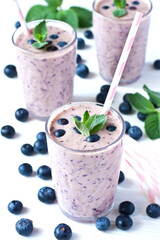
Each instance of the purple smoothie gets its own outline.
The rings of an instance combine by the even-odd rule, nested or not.
[[[34,39],[33,34],[33,29],[41,21],[37,21],[29,23],[28,26],[31,30],[31,35],[24,35],[23,30],[20,28],[14,33],[13,38],[13,42],[16,47],[17,63],[18,76],[23,83],[24,96],[27,108],[31,116],[38,119],[45,120],[49,116],[52,111],[58,107],[71,101],[73,93],[73,80],[75,72],[76,54],[76,33],[73,28],[69,25],[63,22],[51,20],[52,21],[47,21],[47,26],[48,32],[46,40],[51,41],[51,43],[41,49],[37,49],[27,42],[29,40]],[[64,41],[67,43],[62,48],[57,44],[62,41]],[[54,34],[59,37],[52,39],[49,37]],[[49,51],[48,48],[52,48],[54,46],[56,50],[52,51]]]
[[[136,11],[142,12],[143,16],[130,53],[120,81],[120,85],[128,84],[133,82],[137,80],[141,75],[143,69],[145,58],[148,34],[149,29],[152,6],[150,0],[141,0],[137,2],[140,4],[133,4],[134,0],[127,0],[127,4],[126,8],[127,14],[119,18],[114,17],[112,13],[116,8],[113,4],[113,0],[95,0],[93,7],[93,21],[95,40],[97,51],[97,56],[99,67],[100,74],[105,81],[111,82],[114,74],[121,54],[127,37]]]
[[[74,129],[73,116],[78,116],[82,118],[85,109],[89,111],[90,115],[97,114],[101,114],[102,107],[98,106],[94,103],[70,103],[54,111],[47,122],[46,126],[49,154],[51,159],[52,173],[52,177],[57,197],[58,203],[63,213],[73,220],[84,222],[94,222],[97,217],[107,215],[110,211],[114,202],[120,168],[121,159],[123,148],[124,122],[120,115],[115,110],[111,109],[110,113],[107,116],[107,122],[103,128],[95,134],[100,135],[100,140],[96,142],[86,142],[86,136],[77,133]],[[65,130],[65,135],[61,137],[54,137],[54,130],[61,129]],[[64,117],[69,123],[65,125],[60,125],[57,120]],[[117,128],[113,132],[106,130],[108,125],[113,125]]]

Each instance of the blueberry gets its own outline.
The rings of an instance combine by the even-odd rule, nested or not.
[[[32,168],[32,166],[31,165],[27,163],[24,163],[20,165],[18,169],[19,173],[24,176],[31,176],[33,171]]]
[[[121,170],[120,172],[118,182],[118,184],[122,183],[125,179],[125,176],[123,172]]]
[[[130,6],[129,9],[131,10],[135,10],[138,9],[134,6]]]
[[[37,173],[38,177],[44,180],[52,179],[51,178],[51,168],[49,166],[43,165],[39,167],[37,171]]]
[[[160,217],[160,205],[156,204],[157,203],[153,203],[149,205],[148,205],[146,209],[146,212],[148,216],[152,218],[156,218]]]
[[[36,135],[36,139],[44,142],[47,142],[46,135],[46,133],[44,132],[40,132]]]
[[[15,23],[15,28],[17,28],[18,29],[21,25],[22,24],[18,21],[16,22]]]
[[[106,128],[106,130],[110,131],[111,132],[115,131],[117,128],[117,127],[112,125],[108,125]]]
[[[59,137],[60,137],[64,136],[65,132],[65,130],[61,129],[56,130],[54,132],[54,136]]]
[[[81,132],[75,127],[73,128],[76,133],[81,134]]]
[[[58,124],[61,125],[66,125],[70,122],[65,118],[60,118],[62,119],[58,119]]]
[[[93,39],[93,34],[91,30],[87,30],[84,32],[84,36],[89,39]]]
[[[122,202],[119,204],[119,208],[118,209],[121,214],[130,215],[135,211],[135,207],[133,203],[129,201],[123,201],[125,202]]]
[[[47,41],[48,44],[47,45],[53,44],[52,43],[52,41],[48,40]]]
[[[129,102],[128,100],[127,93],[123,95],[123,101],[126,102],[126,101]]]
[[[96,97],[96,101],[99,103],[104,104],[106,97],[103,93],[98,93]]]
[[[145,120],[147,116],[148,115],[140,112],[138,112],[137,115],[138,119],[142,121],[146,121]]]
[[[54,237],[55,235],[56,239],[61,240],[68,240],[70,239],[72,235],[72,231],[71,228],[66,224],[62,223],[58,225],[57,225],[54,231]]]
[[[34,39],[29,39],[28,42],[28,44],[32,45],[32,44],[36,42]]]
[[[106,217],[99,217],[96,221],[96,223],[95,224],[97,229],[101,231],[105,231],[109,229],[110,227],[110,220]]]
[[[101,94],[102,92],[106,97],[108,93],[110,88],[110,85],[106,84],[106,85],[101,86],[100,90]]]
[[[83,38],[78,38],[77,48],[80,49],[84,49],[85,45],[85,42]]]
[[[17,77],[17,71],[15,66],[13,65],[7,65],[4,69],[4,73],[7,77],[12,78]]]
[[[14,201],[9,202],[8,207],[9,212],[13,214],[17,214],[21,213],[22,209],[23,209],[23,205],[21,201],[17,200],[12,200]]]
[[[53,34],[48,37],[52,39],[57,39],[59,36],[57,34]]]
[[[58,46],[62,48],[63,47],[67,45],[67,42],[63,41],[61,41],[57,43]]]
[[[81,121],[81,117],[79,116],[75,116],[75,118],[79,121]]]
[[[84,78],[85,78],[89,75],[89,71],[88,67],[84,64],[78,64],[76,68],[76,73],[79,77]]]
[[[31,156],[33,153],[33,146],[30,144],[27,143],[21,146],[21,151],[23,154],[27,156]]]
[[[93,134],[89,136],[85,139],[89,142],[95,142],[99,140],[100,138],[100,136],[96,134]]]
[[[59,49],[55,46],[53,45],[46,48],[48,49],[45,49],[49,52],[55,51]]]
[[[40,140],[36,140],[33,146],[33,148],[36,153],[45,154],[48,152],[47,144],[48,143]]]
[[[56,198],[55,192],[54,189],[53,189],[50,187],[42,187],[38,192],[38,198],[41,202],[50,204],[54,202]]]
[[[25,122],[28,118],[29,113],[28,112],[27,110],[23,108],[20,108],[16,110],[15,114],[15,118],[20,121],[23,122]]]
[[[136,126],[133,126],[129,128],[128,133],[130,137],[136,140],[140,139],[142,136],[142,132],[140,128]]]
[[[24,218],[20,219],[18,222],[17,220],[16,226],[16,230],[20,235],[24,236],[28,236],[32,233],[33,229],[33,224],[31,220],[26,218]]]
[[[105,10],[109,9],[109,6],[103,6],[102,8]]]
[[[132,109],[132,107],[129,102],[125,101],[126,102],[122,102],[119,106],[119,111],[124,114],[128,114],[131,113]]]
[[[160,70],[160,59],[156,60],[155,61],[153,64],[154,68],[158,70]]]
[[[115,224],[116,222],[116,227],[119,229],[123,230],[127,230],[131,228],[133,224],[133,221],[129,216],[121,214],[122,215],[119,215],[116,219]]]
[[[77,53],[76,59],[76,63],[79,64],[80,63],[82,59],[80,55],[78,54]]]
[[[131,126],[131,124],[127,121],[125,121],[125,126],[126,128],[125,133],[128,133],[128,131]]]
[[[140,1],[133,1],[132,4],[137,5],[141,4],[138,2]]]
[[[15,130],[12,126],[8,125],[6,125],[2,127],[1,130],[1,134],[2,136],[10,139],[11,138],[15,135]]]

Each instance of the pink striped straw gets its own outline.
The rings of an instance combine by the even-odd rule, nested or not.
[[[127,60],[132,46],[137,32],[139,26],[142,18],[143,14],[139,12],[136,12],[133,22],[131,27],[127,38],[119,61],[114,75],[112,81],[108,94],[103,107],[102,112],[103,114],[107,114],[109,110],[111,105],[117,88],[121,77]]]
[[[20,21],[21,25],[23,28],[25,34],[28,35],[30,34],[30,30],[28,29],[27,24],[23,15],[21,9],[17,0],[12,0],[15,2],[18,9]]]

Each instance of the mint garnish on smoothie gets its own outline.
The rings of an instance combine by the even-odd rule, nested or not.
[[[118,18],[123,16],[126,15],[127,12],[125,8],[126,6],[126,0],[114,0],[114,4],[117,8],[117,9],[113,11],[113,15]]]
[[[43,47],[49,43],[46,41],[45,40],[47,36],[47,29],[45,20],[41,22],[35,27],[35,28],[33,32],[33,34],[35,38],[36,42],[35,41],[32,45],[36,48],[39,49]]]

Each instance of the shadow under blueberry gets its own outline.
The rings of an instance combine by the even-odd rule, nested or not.
[[[43,230],[39,228],[35,227],[34,226],[33,231],[31,234],[32,238],[33,237],[41,234]]]

